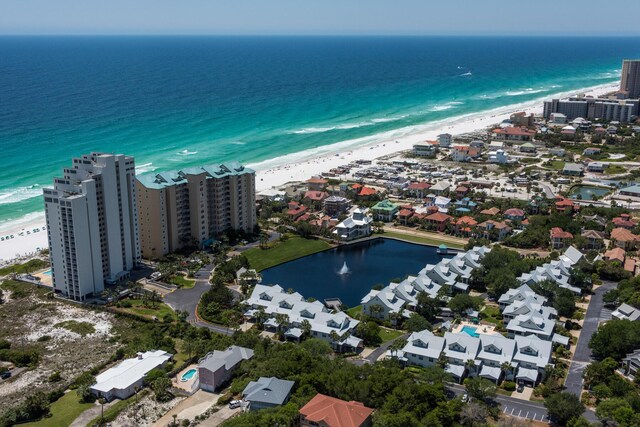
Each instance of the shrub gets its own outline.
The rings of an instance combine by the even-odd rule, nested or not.
[[[506,381],[502,383],[502,388],[507,391],[515,391],[516,387],[516,386],[515,382],[510,381]]]
[[[221,396],[220,396],[217,402],[218,405],[225,405],[229,403],[233,398],[233,394],[232,394],[229,392],[228,392]]]
[[[43,335],[36,340],[39,342],[47,342],[51,340],[53,338],[49,335]]]
[[[62,380],[62,377],[59,371],[55,371],[49,376],[48,381],[53,383],[54,382],[58,382]]]

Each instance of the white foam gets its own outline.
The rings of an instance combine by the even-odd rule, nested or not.
[[[459,75],[460,76],[470,76],[474,75],[470,71]]]
[[[190,151],[186,149],[183,150],[177,153],[178,155],[185,156],[189,156],[198,154],[198,151]]]
[[[150,172],[155,170],[156,168],[157,167],[152,167],[153,163],[149,162],[151,163],[140,164],[142,165],[137,165],[135,168],[136,174],[142,174]]]
[[[38,184],[34,184],[26,187],[19,187],[14,189],[6,190],[0,193],[0,205],[16,203],[25,200],[32,198],[42,196],[42,188]]]

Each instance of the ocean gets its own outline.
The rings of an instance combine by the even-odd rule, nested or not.
[[[547,97],[557,93],[618,81],[622,58],[640,56],[640,38],[354,37],[0,37],[0,230],[43,214],[41,192],[73,157],[93,151],[124,153],[135,156],[138,174],[233,160],[250,164],[309,149],[386,132]]]

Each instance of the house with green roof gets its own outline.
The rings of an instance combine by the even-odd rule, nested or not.
[[[377,203],[372,207],[372,211],[374,220],[386,222],[390,222],[399,210],[399,206],[391,202],[387,198]]]

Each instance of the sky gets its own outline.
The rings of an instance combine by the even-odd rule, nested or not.
[[[43,34],[66,35],[345,35],[574,35],[578,36],[625,35],[640,35],[640,26],[636,23],[640,12],[640,0],[613,0],[605,3],[599,0],[327,0],[64,0],[0,0],[0,34],[27,35]]]

